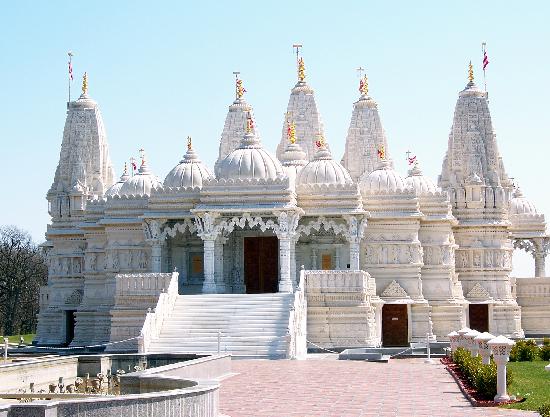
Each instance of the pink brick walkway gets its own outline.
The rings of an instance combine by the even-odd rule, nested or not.
[[[236,375],[221,382],[220,405],[222,413],[234,417],[384,417],[459,417],[534,416],[539,414],[528,412],[495,408],[473,408],[467,401],[452,378],[441,365],[427,365],[417,359],[394,360],[387,364],[371,363],[356,361],[339,361],[331,359],[316,359],[303,361],[235,360],[231,364]]]

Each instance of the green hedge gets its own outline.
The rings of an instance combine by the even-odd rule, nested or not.
[[[459,348],[453,353],[452,360],[456,364],[465,377],[476,390],[484,399],[493,400],[497,392],[497,368],[492,358],[489,365],[482,364],[482,360],[480,356],[474,357],[471,356],[469,351],[463,348]],[[512,372],[508,370],[506,383],[508,388],[512,381]]]
[[[545,338],[543,341],[543,346],[540,347],[540,350],[539,355],[542,360],[546,361],[550,361],[550,338]]]
[[[543,345],[539,347],[534,340],[518,340],[512,349],[510,355],[510,361],[513,362],[534,361],[539,357],[543,360],[550,360],[550,339],[546,338],[543,341]]]
[[[538,412],[541,416],[542,417],[550,417],[550,403],[546,403],[544,404],[538,408]]]

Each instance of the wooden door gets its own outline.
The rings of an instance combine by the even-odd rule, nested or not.
[[[66,318],[66,330],[65,339],[66,345],[69,345],[72,341],[74,337],[75,317],[76,310],[68,310],[64,313],[66,314],[65,320]]]
[[[489,332],[488,304],[469,304],[469,327],[474,330],[481,332]]]
[[[279,257],[278,240],[276,237],[244,237],[244,270],[246,289],[246,293],[273,293],[278,292],[278,261]]]
[[[382,308],[382,342],[384,347],[399,346],[406,346],[409,344],[408,337],[408,323],[407,304],[384,304]]]

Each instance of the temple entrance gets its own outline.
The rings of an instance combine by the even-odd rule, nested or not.
[[[246,293],[273,293],[278,292],[278,262],[279,258],[278,241],[277,237],[244,237],[244,274],[246,289]]]
[[[65,342],[68,346],[71,343],[74,337],[75,317],[75,310],[66,310],[68,311],[65,311],[66,318],[65,316],[66,322]]]
[[[407,304],[384,304],[382,308],[382,343],[384,347],[403,346],[408,346],[408,321]]]
[[[489,332],[489,325],[488,304],[469,304],[469,327],[474,330],[481,332]]]

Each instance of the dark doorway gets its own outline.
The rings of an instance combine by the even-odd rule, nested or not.
[[[246,293],[273,293],[278,292],[278,261],[279,257],[278,244],[278,239],[275,237],[244,237],[244,269],[246,289]]]
[[[67,310],[65,311],[66,317],[66,334],[65,341],[68,346],[72,341],[74,337],[75,317],[75,310]]]
[[[489,327],[488,304],[469,304],[469,327],[474,330],[481,332],[489,332]]]
[[[408,346],[408,321],[407,304],[385,304],[382,308],[382,340],[383,346],[391,347],[394,346]]]

